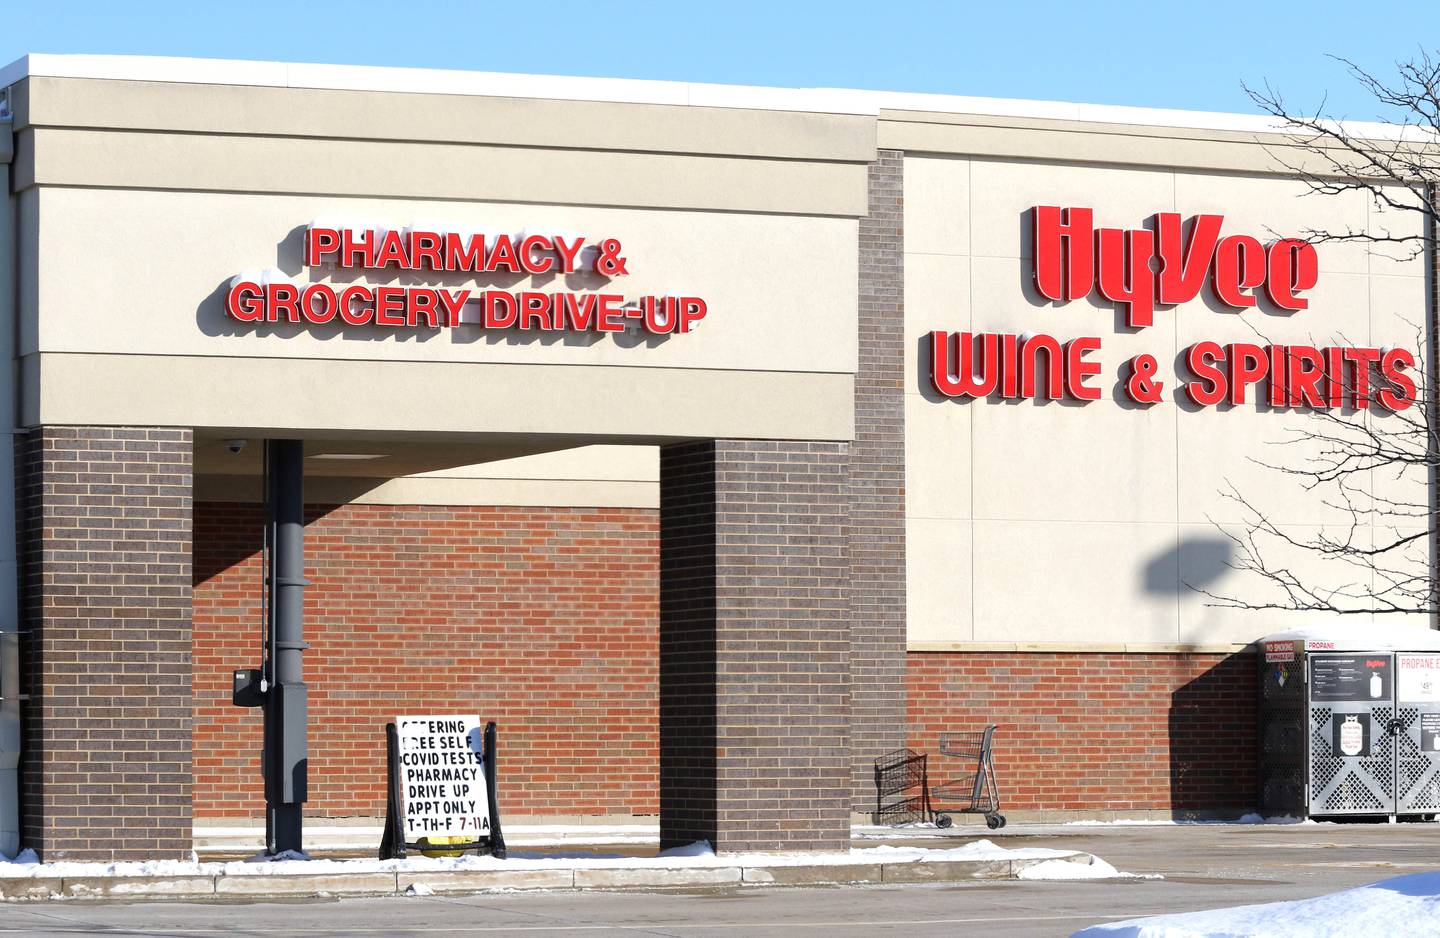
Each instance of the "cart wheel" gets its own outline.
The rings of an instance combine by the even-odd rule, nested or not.
[[[952,818],[946,814],[936,814],[934,822],[938,829],[947,829],[951,827],[953,822]]]
[[[998,829],[1003,826],[1004,820],[1001,816],[995,815],[988,815],[986,818],[987,827],[992,830]]]
[[[999,828],[1004,828],[1008,822],[1004,815],[998,815],[999,823]]]

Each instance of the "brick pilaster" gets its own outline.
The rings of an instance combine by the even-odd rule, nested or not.
[[[851,703],[854,811],[867,812],[874,809],[873,760],[877,755],[906,745],[906,664],[904,386],[903,152],[882,149],[869,169],[869,215],[859,220],[859,356],[855,387],[855,440],[851,447],[849,484],[851,577],[850,590],[853,694]]]
[[[48,860],[109,860],[188,856],[191,849],[191,532],[192,443],[189,429],[40,427],[18,442],[17,508],[21,545],[23,675],[29,699],[24,705],[24,747],[21,772],[23,840]]]
[[[844,849],[849,843],[849,570],[846,491],[848,444],[718,440],[666,446],[661,453],[661,622],[660,659],[661,841],[668,846],[709,839],[717,850]]]

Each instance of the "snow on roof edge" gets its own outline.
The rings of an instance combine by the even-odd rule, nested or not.
[[[1407,651],[1421,651],[1440,650],[1440,631],[1422,625],[1398,623],[1372,622],[1361,623],[1329,622],[1289,629],[1264,636],[1260,642],[1296,641],[1330,643],[1325,650],[1349,651],[1386,650]]]
[[[31,53],[0,68],[0,88],[32,76],[369,91],[423,93],[801,111],[877,116],[880,110],[916,111],[1258,133],[1283,132],[1283,126],[1267,115],[922,93],[833,88],[788,88],[616,78],[601,78],[441,69],[319,64],[185,57]],[[1396,126],[1373,122],[1345,122],[1352,134],[1381,138],[1395,137]]]

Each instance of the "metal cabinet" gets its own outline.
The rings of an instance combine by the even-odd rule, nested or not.
[[[1260,660],[1260,774],[1262,811],[1269,816],[1283,815],[1321,817],[1380,815],[1424,815],[1440,813],[1440,649],[1415,651],[1337,647],[1335,639],[1266,639]],[[1440,644],[1437,633],[1426,630],[1412,639],[1415,644]]]

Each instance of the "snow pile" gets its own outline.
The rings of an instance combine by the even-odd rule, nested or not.
[[[1235,823],[1244,824],[1283,825],[1306,824],[1312,825],[1320,822],[1313,819],[1306,819],[1287,815],[1267,817],[1253,812],[1241,816]]]
[[[1262,642],[1302,641],[1328,644],[1323,650],[1328,651],[1351,650],[1387,650],[1410,651],[1440,650],[1440,634],[1426,625],[1408,624],[1393,622],[1376,622],[1363,624],[1326,622],[1304,627],[1290,629],[1265,636]]]
[[[896,825],[862,825],[852,826],[851,833],[852,840],[936,839],[941,837],[968,836],[960,830],[949,832],[939,828],[932,822],[915,822]]]
[[[714,857],[714,850],[708,841],[698,841],[685,846],[674,847],[659,851],[658,856],[668,858],[691,857]]]
[[[939,849],[932,849],[920,847],[901,847],[885,845],[869,848],[851,849],[847,859],[840,862],[873,862],[892,863],[905,862],[980,861],[1034,859],[1050,859],[1074,856],[1078,851],[1043,848],[1002,848],[986,838],[959,847]]]
[[[308,861],[312,857],[307,853],[302,851],[287,850],[274,854],[259,854],[249,858],[244,862],[257,863],[296,861]]]
[[[1006,849],[984,839],[949,849],[883,846],[815,854],[800,852],[775,854],[763,853],[717,855],[706,842],[666,850],[650,858],[586,852],[548,854],[511,850],[507,860],[488,856],[431,857],[411,856],[401,860],[358,859],[300,859],[258,857],[248,861],[211,862],[163,860],[104,863],[67,862],[39,863],[34,851],[26,850],[13,861],[0,861],[0,878],[46,877],[213,876],[258,876],[387,872],[438,872],[504,870],[797,866],[956,861],[1044,860],[1076,856],[1075,851],[1040,848]]]
[[[1197,820],[1151,819],[1081,820],[1064,822],[1064,826],[1070,827],[1101,826],[1167,826],[1232,825],[1236,824],[1251,825],[1315,825],[1323,822],[1313,819],[1307,819],[1290,816],[1278,816],[1268,817],[1252,812],[1230,820],[1213,819]]]
[[[549,824],[512,824],[505,827],[505,839],[510,847],[582,844],[589,846],[648,844],[659,840],[658,824],[619,824],[571,825]],[[384,827],[371,825],[316,824],[306,824],[305,838],[314,850],[374,849],[381,839]],[[196,825],[193,830],[195,839],[210,848],[229,847],[237,850],[263,845],[265,833],[262,826]]]
[[[1079,880],[1121,878],[1138,879],[1158,879],[1162,877],[1157,874],[1144,875],[1118,871],[1115,867],[1100,858],[1091,856],[1089,864],[1057,859],[1044,861],[1022,869],[1016,875],[1021,880]]]
[[[0,878],[50,877],[65,876],[147,876],[152,877],[196,875],[202,867],[212,867],[220,864],[207,864],[194,861],[166,860],[134,861],[108,864],[100,863],[63,862],[42,864],[34,850],[28,848],[21,851],[14,860],[6,861],[0,858]]]
[[[1091,927],[1075,933],[1072,938],[1258,938],[1390,938],[1397,936],[1436,935],[1440,930],[1440,871],[1408,875],[1311,899],[1160,916]]]

